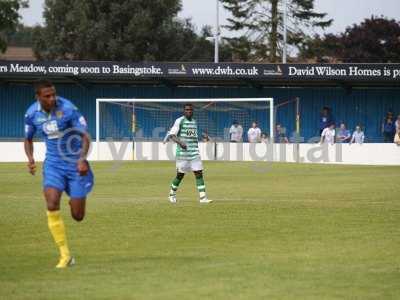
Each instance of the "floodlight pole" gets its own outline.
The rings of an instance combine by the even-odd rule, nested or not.
[[[283,39],[284,37],[283,46],[283,52],[282,61],[283,63],[287,63],[287,0],[283,0],[284,10],[283,26],[284,28]]]
[[[219,0],[216,0],[216,27],[214,37],[214,43],[215,47],[214,56],[214,63],[218,63],[219,61],[219,39],[220,33],[219,14]]]

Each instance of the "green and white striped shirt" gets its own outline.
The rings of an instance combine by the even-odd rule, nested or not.
[[[199,159],[200,157],[198,143],[198,137],[197,122],[193,118],[189,121],[184,115],[176,120],[173,126],[169,132],[169,135],[175,135],[187,146],[187,150],[183,150],[179,145],[177,145],[176,152],[176,160],[190,160]]]

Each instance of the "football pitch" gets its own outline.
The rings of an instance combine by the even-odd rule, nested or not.
[[[400,167],[340,166],[327,165],[281,164],[266,165],[249,163],[205,162],[205,178],[209,198],[216,201],[208,205],[199,205],[193,174],[187,175],[178,194],[178,205],[170,204],[167,199],[170,183],[175,173],[174,162],[126,162],[121,164],[109,163],[92,163],[96,178],[95,187],[88,200],[86,219],[81,223],[74,222],[70,216],[66,197],[63,198],[62,210],[71,250],[77,261],[76,266],[65,270],[55,270],[58,254],[47,227],[44,202],[41,192],[41,167],[34,178],[28,174],[25,164],[0,164],[0,299],[398,299],[400,292]]]

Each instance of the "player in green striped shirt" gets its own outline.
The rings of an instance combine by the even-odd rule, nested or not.
[[[210,203],[213,201],[208,199],[205,190],[205,185],[203,177],[203,167],[199,152],[197,123],[193,118],[193,108],[192,104],[184,104],[184,115],[176,120],[173,126],[168,133],[167,138],[172,140],[177,143],[176,156],[176,163],[177,173],[176,177],[172,182],[169,197],[169,201],[172,203],[176,203],[176,192],[186,172],[193,171],[196,178],[196,183],[199,194],[200,203]]]

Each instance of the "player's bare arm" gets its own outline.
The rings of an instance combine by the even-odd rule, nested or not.
[[[26,155],[28,159],[28,165],[27,163],[28,169],[30,174],[35,175],[36,169],[36,167],[34,157],[33,155],[34,151],[33,141],[30,139],[25,139],[24,142],[24,148]]]
[[[187,150],[187,145],[180,140],[176,135],[170,135],[170,137],[169,138],[180,146],[183,150]]]
[[[87,174],[89,170],[89,166],[86,159],[87,159],[88,152],[90,147],[90,137],[88,133],[82,133],[82,148],[80,156],[80,158],[77,163],[77,168],[80,175],[83,176],[87,175]]]

